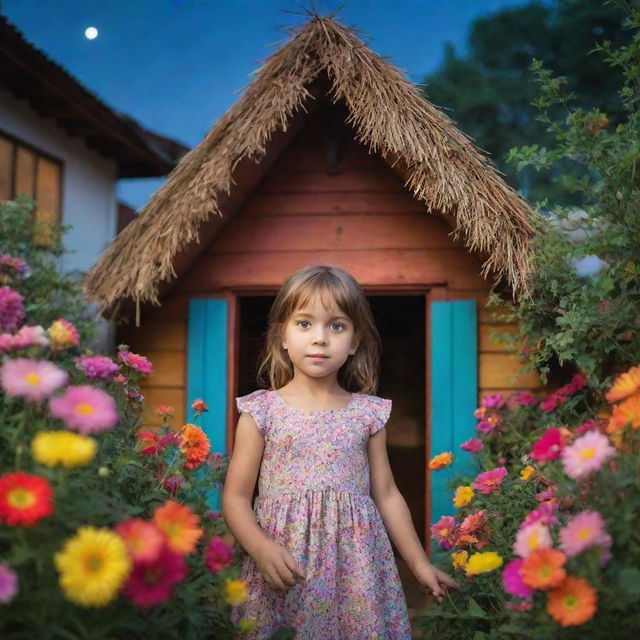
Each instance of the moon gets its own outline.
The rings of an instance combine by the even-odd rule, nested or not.
[[[86,38],[90,40],[97,38],[98,34],[98,29],[94,27],[91,26],[86,29],[84,33]]]

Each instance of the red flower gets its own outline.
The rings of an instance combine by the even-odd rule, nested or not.
[[[565,445],[565,441],[560,429],[556,427],[551,427],[534,443],[530,456],[540,463],[544,463],[559,458]]]
[[[21,525],[30,526],[35,524],[43,518],[53,513],[54,509],[53,502],[53,491],[49,483],[46,479],[39,476],[22,472],[5,473],[0,479],[0,521],[9,525]]]
[[[208,542],[206,552],[206,564],[212,572],[217,573],[223,566],[233,564],[233,556],[234,550],[233,546],[226,543],[219,537],[214,537]]]
[[[208,412],[208,408],[205,402],[201,399],[197,399],[192,403],[191,408],[198,413]]]

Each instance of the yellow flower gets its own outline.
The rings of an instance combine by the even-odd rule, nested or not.
[[[124,541],[115,533],[109,529],[86,526],[78,529],[76,535],[66,541],[62,550],[54,555],[54,563],[60,574],[60,584],[67,598],[76,604],[87,607],[99,607],[107,605],[116,597],[120,588],[127,578],[131,569],[131,562]]]
[[[494,570],[503,565],[503,559],[498,553],[491,551],[474,553],[469,559],[466,566],[466,575],[468,576],[480,574]]]
[[[232,606],[236,606],[242,603],[246,599],[247,595],[246,583],[243,580],[236,579],[232,580],[227,580],[224,586],[224,598],[226,602]]]
[[[459,486],[456,490],[453,500],[454,505],[457,509],[468,505],[476,494],[471,486]]]
[[[51,467],[59,465],[70,467],[86,465],[95,457],[97,450],[97,444],[95,439],[67,431],[47,431],[37,433],[31,443],[31,450],[33,458],[40,464]]]
[[[254,618],[243,618],[239,623],[239,629],[241,633],[247,633],[252,631],[256,629],[257,625],[257,620]]]
[[[451,452],[445,452],[435,456],[429,463],[429,469],[436,470],[449,466],[452,462],[453,457]]]
[[[465,550],[461,550],[463,551],[453,552],[451,555],[452,565],[454,569],[465,569],[467,564],[468,558],[468,552]]]
[[[527,465],[527,466],[523,468],[520,474],[520,478],[525,481],[529,479],[533,474],[535,472],[535,468],[531,465]]]

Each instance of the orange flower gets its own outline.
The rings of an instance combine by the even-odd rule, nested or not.
[[[208,412],[208,407],[205,402],[201,399],[197,399],[192,403],[191,408],[198,413]]]
[[[156,408],[156,412],[159,416],[164,417],[172,417],[174,414],[174,408],[169,405],[160,404]]]
[[[566,577],[566,573],[563,567],[566,560],[565,554],[557,550],[545,548],[535,550],[525,558],[521,570],[522,579],[525,585],[535,589],[546,589],[557,586]]]
[[[116,525],[113,529],[123,540],[131,557],[137,561],[152,561],[156,560],[161,550],[164,543],[164,536],[154,523],[147,522],[140,518],[130,518]]]
[[[183,426],[181,433],[181,440],[180,449],[187,459],[184,467],[188,469],[193,469],[198,467],[206,461],[211,449],[211,446],[208,438],[202,429],[195,425],[189,423]]]
[[[640,428],[640,392],[628,398],[614,407],[607,428],[607,433],[614,433],[630,425],[636,429]]]
[[[597,604],[597,595],[595,590],[585,579],[572,577],[568,575],[558,586],[549,592],[546,608],[549,615],[562,626],[570,626],[579,625],[591,619],[595,613]]]
[[[612,403],[627,397],[640,391],[640,366],[636,366],[629,369],[627,372],[623,373],[616,378],[612,387],[605,395],[608,402]]]
[[[429,463],[429,469],[434,470],[438,470],[444,468],[448,466],[452,463],[453,457],[451,452],[444,452],[433,457]]]
[[[193,551],[196,547],[198,541],[203,534],[203,529],[198,526],[200,519],[198,515],[194,513],[186,506],[171,500],[155,510],[153,520],[157,527],[165,534],[168,546],[179,555],[184,555]]]

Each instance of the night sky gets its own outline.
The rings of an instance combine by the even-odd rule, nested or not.
[[[300,13],[312,3],[290,0],[0,0],[3,13],[32,43],[65,68],[87,88],[113,108],[129,115],[151,130],[175,139],[191,147],[199,143],[219,117],[238,100],[239,93],[250,81],[250,74],[289,37],[282,28],[301,24],[309,19]],[[405,71],[413,82],[420,82],[441,63],[444,42],[450,41],[459,53],[464,53],[467,30],[474,17],[529,3],[519,0],[316,0],[314,5],[322,16],[339,10],[337,20],[363,32],[369,46]],[[164,179],[123,180],[118,183],[118,198],[136,208],[142,207]],[[85,38],[85,28],[95,26],[100,33],[94,41]]]

